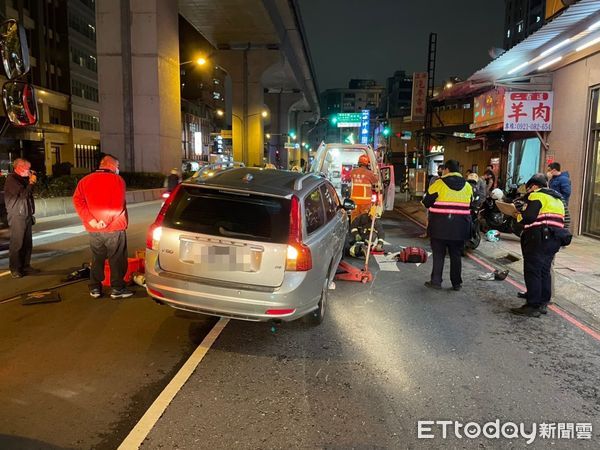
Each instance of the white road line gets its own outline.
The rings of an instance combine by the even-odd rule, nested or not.
[[[171,402],[175,396],[180,390],[194,371],[229,321],[227,318],[221,318],[203,340],[194,352],[149,408],[118,448],[118,450],[129,450],[138,449]]]

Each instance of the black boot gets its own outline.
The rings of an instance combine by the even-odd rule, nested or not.
[[[511,308],[511,312],[516,315],[522,315],[530,317],[540,317],[541,312],[539,307],[527,304],[524,305],[518,308]]]

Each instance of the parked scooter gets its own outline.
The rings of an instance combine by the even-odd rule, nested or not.
[[[481,237],[479,217],[479,210],[484,200],[480,198],[480,192],[477,188],[479,179],[477,175],[472,173],[467,178],[467,182],[470,183],[473,189],[473,201],[470,208],[472,225],[470,238],[465,243],[463,254],[464,256],[468,250],[473,250],[477,248],[481,241]]]
[[[497,188],[492,191],[490,196],[483,203],[479,211],[478,217],[481,231],[485,233],[489,230],[496,230],[505,233],[511,233],[520,236],[523,230],[523,228],[514,217],[503,214],[496,205],[496,201],[503,201],[509,203],[514,203],[518,208],[521,201],[516,189],[508,192],[506,196],[502,189]]]

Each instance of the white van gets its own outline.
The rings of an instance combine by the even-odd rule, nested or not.
[[[316,153],[314,160],[311,165],[310,171],[325,177],[332,183],[341,198],[346,198],[350,196],[351,181],[350,172],[358,166],[358,160],[361,155],[365,154],[369,157],[371,170],[374,170],[378,177],[378,191],[383,193],[382,206],[384,210],[393,210],[395,191],[393,169],[391,165],[380,164],[373,149],[370,145],[358,144],[342,144],[332,143],[328,144],[322,143]]]

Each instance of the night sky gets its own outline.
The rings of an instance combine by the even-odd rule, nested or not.
[[[491,61],[488,50],[493,47],[502,47],[505,5],[504,0],[322,0],[298,0],[315,68],[319,90],[347,87],[350,78],[374,79],[382,84],[397,70],[405,70],[408,74],[417,71],[426,71],[429,32],[438,32],[436,85],[451,76],[458,76],[464,79]]]

